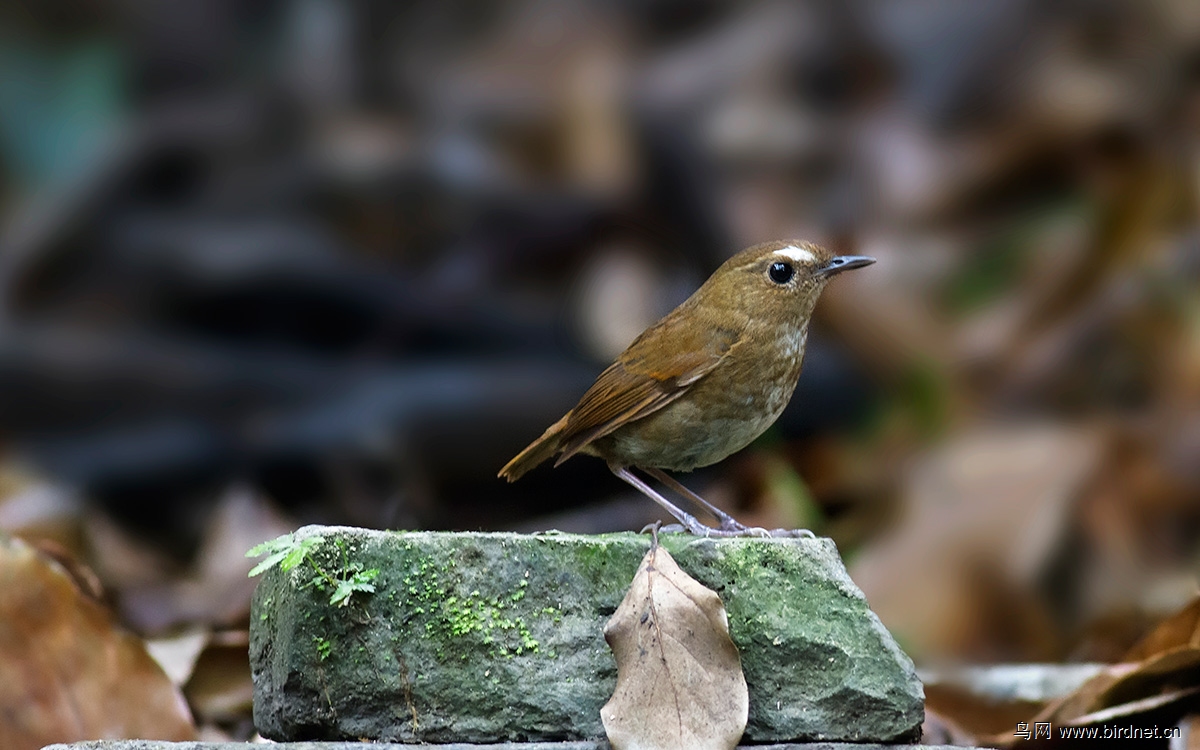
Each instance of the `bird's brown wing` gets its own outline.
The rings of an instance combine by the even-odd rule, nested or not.
[[[560,454],[555,464],[560,464],[593,441],[629,423],[661,409],[687,392],[690,386],[717,367],[739,341],[743,327],[733,320],[716,327],[698,326],[688,317],[671,315],[647,330],[601,374],[569,414],[559,438]]]

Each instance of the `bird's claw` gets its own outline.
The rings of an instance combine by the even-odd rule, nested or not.
[[[769,536],[777,538],[795,538],[816,539],[815,533],[807,529],[781,529],[774,529],[769,531]]]
[[[739,522],[735,519],[729,516],[727,516],[721,519],[720,523],[716,528],[722,531],[731,532],[745,532],[751,528]]]
[[[815,538],[815,534],[811,531],[806,529],[768,529],[761,527],[746,526],[730,516],[724,516],[716,528],[704,535],[708,536],[713,535],[713,531],[718,532],[714,534],[723,537],[792,538]]]
[[[812,531],[805,529],[768,529],[761,527],[750,527],[738,524],[739,528],[714,528],[702,525],[699,530],[686,529],[695,535],[711,538],[759,538],[763,539],[776,538],[817,538]]]

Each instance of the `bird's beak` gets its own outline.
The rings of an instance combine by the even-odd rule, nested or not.
[[[833,257],[827,264],[818,270],[816,275],[824,277],[831,277],[847,270],[858,268],[870,265],[876,262],[874,258],[863,256],[858,256],[846,255]]]

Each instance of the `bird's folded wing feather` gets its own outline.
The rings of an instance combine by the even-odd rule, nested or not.
[[[556,461],[558,465],[593,441],[631,422],[656,412],[684,394],[697,381],[717,367],[739,341],[743,326],[731,323],[728,327],[709,328],[686,325],[683,317],[669,316],[645,332],[609,367],[599,376],[570,414],[561,437],[561,454]]]

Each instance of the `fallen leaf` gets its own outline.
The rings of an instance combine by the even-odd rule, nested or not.
[[[253,698],[253,689],[249,661],[249,632],[240,630],[215,632],[198,657],[193,671],[184,688],[184,692],[199,721],[211,723],[232,723],[250,714]]]
[[[1162,622],[1136,644],[1125,656],[1123,661],[1140,661],[1181,646],[1200,648],[1200,597],[1196,597],[1180,611]]]
[[[191,677],[198,659],[211,640],[212,634],[208,629],[201,628],[188,631],[174,636],[151,639],[147,640],[145,644],[148,653],[152,656],[172,682],[181,689]]]
[[[1195,705],[1195,699],[1200,693],[1200,686],[1175,690],[1125,703],[1076,718],[1063,723],[1067,726],[1100,726],[1117,722],[1122,719],[1131,720],[1131,724],[1147,725],[1146,717],[1152,713],[1170,709],[1186,702],[1185,708]],[[1177,713],[1166,720],[1168,724],[1176,722]]]
[[[187,705],[177,689],[148,654],[139,638],[117,627],[108,609],[80,591],[65,569],[24,542],[0,535],[0,717],[0,747],[13,750],[34,750],[48,744],[100,738],[193,739],[195,732]]]
[[[668,553],[656,543],[646,554],[623,601],[605,627],[605,635],[618,664],[618,677],[614,694],[600,712],[606,733],[615,750],[713,750],[735,748],[742,735],[748,719],[748,693],[737,650],[730,637],[726,612],[718,595],[684,573]]]
[[[960,434],[913,465],[906,479],[905,502],[908,509],[893,533],[864,548],[850,565],[850,573],[882,621],[916,658],[989,662],[1016,659],[1049,662],[1061,653],[1052,616],[1052,602],[1038,590],[1069,533],[1072,508],[1105,454],[1106,435],[1097,430],[1042,423],[986,427]]]
[[[1086,683],[1063,701],[1054,703],[1045,708],[1037,718],[1044,721],[1067,722],[1082,716],[1158,695],[1175,689],[1195,687],[1200,671],[1200,651],[1186,646],[1154,655],[1141,663],[1112,665],[1106,671]]]
[[[35,540],[52,542],[76,555],[81,555],[85,548],[81,518],[84,502],[80,493],[64,485],[50,481],[19,461],[7,457],[0,460],[0,529],[29,541]]]
[[[161,635],[183,626],[201,626],[226,627],[244,623],[248,617],[251,595],[256,582],[246,577],[254,562],[245,558],[244,551],[259,541],[272,538],[295,528],[263,495],[235,485],[222,495],[206,527],[200,548],[192,565],[160,580],[130,583],[123,587],[119,604],[124,621],[131,623],[139,632]]]
[[[925,688],[927,717],[932,710],[943,720],[976,736],[1009,733],[1018,721],[1027,721],[1049,702],[1074,692],[1084,683],[1107,670],[1109,666],[1100,664],[1002,664],[922,670],[920,675]],[[943,744],[972,744],[972,742],[947,742]]]
[[[1200,692],[1200,649],[1196,645],[1197,604],[1193,602],[1176,614],[1165,620],[1129,652],[1130,661],[1108,666],[1067,695],[1046,705],[1030,722],[1058,726],[1091,727],[1120,721],[1141,726],[1153,724],[1168,726],[1175,724],[1193,707]],[[999,747],[1015,747],[1020,745],[1008,731],[984,740]]]

